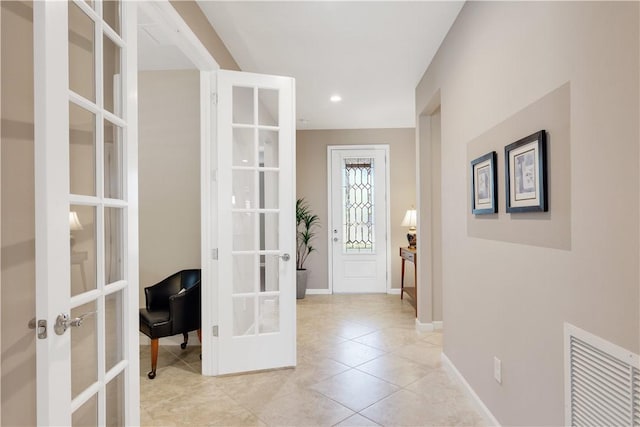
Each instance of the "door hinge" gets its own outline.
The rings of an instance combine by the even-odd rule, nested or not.
[[[213,334],[213,337],[218,337],[219,335],[219,330],[218,325],[214,325],[216,326],[213,326],[212,330]]]
[[[217,105],[218,103],[218,94],[216,93],[211,93],[211,100],[212,104]]]
[[[36,329],[38,339],[46,339],[47,337],[47,321],[43,319],[38,320],[36,324],[36,318],[32,318],[29,322],[28,325],[29,329]]]
[[[213,260],[218,260],[218,249],[216,248],[211,250],[211,255]]]

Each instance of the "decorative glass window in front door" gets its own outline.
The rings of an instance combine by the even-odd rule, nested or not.
[[[374,158],[343,158],[343,195],[342,199],[343,211],[343,253],[371,253],[375,252],[374,213]]]

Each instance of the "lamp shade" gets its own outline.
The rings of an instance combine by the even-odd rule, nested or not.
[[[83,230],[83,227],[79,220],[77,213],[78,212],[72,211],[70,212],[69,213],[69,222],[70,230],[72,231]]]
[[[410,227],[416,227],[417,225],[417,214],[415,209],[409,209],[411,210],[407,210],[403,220],[401,224],[401,226]]]

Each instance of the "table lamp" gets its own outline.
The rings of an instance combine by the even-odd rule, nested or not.
[[[409,234],[408,232],[407,237],[409,244],[409,248],[416,248],[416,235],[417,215],[416,210],[412,208],[412,209],[407,210],[401,225],[405,227],[409,227]]]

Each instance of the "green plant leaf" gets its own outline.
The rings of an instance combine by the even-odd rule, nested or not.
[[[296,200],[296,224],[297,252],[296,257],[297,265],[297,269],[302,269],[309,254],[316,249],[310,244],[316,235],[316,230],[319,226],[320,220],[318,216],[312,213],[312,211],[307,201],[303,197]]]

